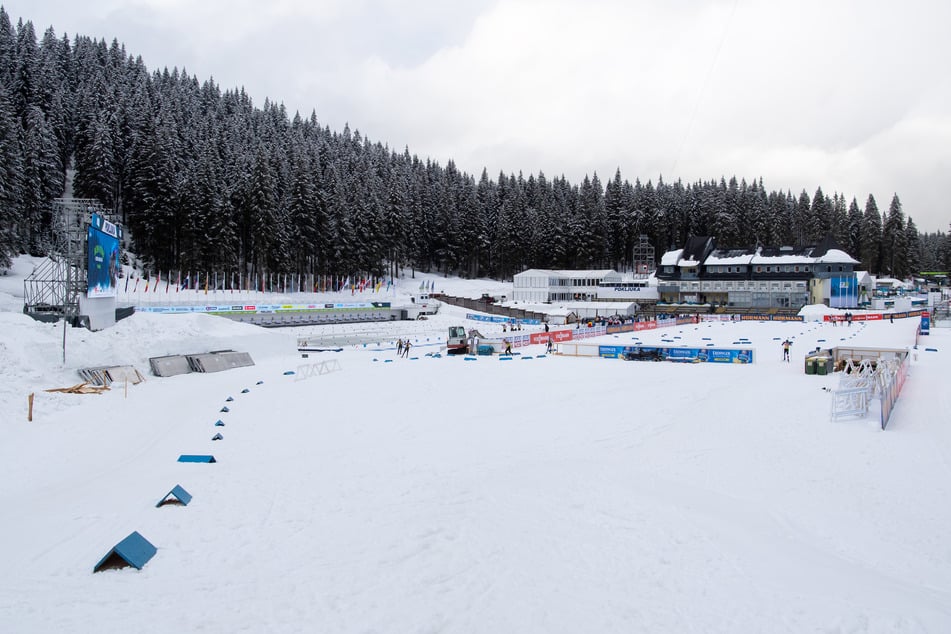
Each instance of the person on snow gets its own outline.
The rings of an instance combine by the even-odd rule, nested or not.
[[[503,342],[505,345],[504,353],[502,354],[508,355],[512,355],[511,344],[507,339],[504,339]]]
[[[553,351],[553,341],[552,337],[549,337],[547,343],[547,353],[552,353]]]
[[[789,339],[785,339],[782,344],[783,350],[783,361],[790,362],[790,348],[792,343]]]
[[[403,348],[403,343],[401,338],[399,338],[397,342],[397,352],[398,356],[401,356]]]
[[[408,358],[409,350],[410,352],[411,345],[409,340],[408,340],[404,343],[402,356],[405,358]]]

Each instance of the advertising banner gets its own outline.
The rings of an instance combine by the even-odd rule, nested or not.
[[[572,330],[554,330],[547,333],[532,333],[530,336],[530,342],[533,344],[547,344],[549,336],[555,344],[568,341],[572,339]]]
[[[753,349],[686,348],[682,347],[609,346],[599,346],[599,355],[604,358],[625,358],[633,360],[663,360],[697,363],[707,362],[714,363],[747,364],[753,361]]]
[[[88,298],[113,297],[117,295],[117,277],[119,269],[119,242],[117,237],[108,233],[101,231],[90,226],[87,230],[88,260],[87,269],[87,294]]]

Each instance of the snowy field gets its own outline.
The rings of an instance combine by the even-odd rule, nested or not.
[[[432,320],[379,325],[381,342],[301,357],[295,339],[318,328],[266,330],[209,316],[136,314],[103,332],[68,329],[63,363],[63,326],[36,323],[21,313],[26,259],[0,281],[0,504],[5,510],[0,527],[0,632],[260,632],[501,633],[714,632],[943,633],[951,631],[951,390],[951,332],[936,327],[913,354],[910,375],[886,432],[879,429],[877,405],[867,419],[829,420],[830,393],[839,376],[805,376],[802,358],[818,345],[914,347],[915,319],[853,324],[852,328],[811,323],[706,323],[635,333],[645,345],[670,338],[689,346],[749,339],[756,354],[753,365],[650,363],[543,355],[543,346],[521,348],[517,359],[435,357],[449,324],[464,324],[464,312],[446,306]],[[228,348],[251,353],[255,366],[216,373],[159,378],[149,375],[148,357]],[[80,382],[77,367],[133,364],[148,380],[96,396],[44,392]],[[134,530],[159,549],[144,568],[91,572],[101,557]],[[154,506],[177,483],[194,496],[189,506]],[[478,283],[439,279],[436,290],[479,297]],[[416,341],[410,359],[398,359],[391,341],[408,334]],[[216,464],[178,464],[179,454],[214,454]],[[794,338],[791,363],[781,362],[781,339]],[[33,422],[27,422],[27,396],[35,392]],[[604,341],[625,344],[635,335],[625,334]],[[323,361],[340,369],[317,376]],[[417,292],[411,279],[399,293]]]

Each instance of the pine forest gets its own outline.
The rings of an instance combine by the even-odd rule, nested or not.
[[[38,38],[30,21],[13,24],[0,7],[0,268],[19,253],[46,254],[51,238],[51,200],[64,196],[98,199],[126,229],[128,247],[148,271],[216,271],[224,281],[234,276],[391,276],[405,268],[465,276],[506,279],[527,268],[632,270],[633,248],[644,234],[660,253],[683,244],[688,235],[714,235],[721,246],[811,245],[829,234],[870,273],[903,277],[922,271],[951,270],[949,235],[920,233],[896,195],[881,208],[871,194],[861,201],[838,193],[767,191],[762,178],[721,177],[699,182],[625,180],[619,170],[605,182],[595,173],[574,184],[562,176],[464,173],[449,159],[444,164],[372,141],[355,129],[332,130],[320,124],[317,114],[289,116],[284,107],[266,100],[258,109],[242,89],[221,90],[212,79],[201,80],[177,69],[150,72],[142,58],[128,55],[123,44],[46,32]]]

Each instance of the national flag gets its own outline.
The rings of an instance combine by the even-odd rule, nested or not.
[[[139,282],[139,278],[137,275],[133,291],[134,294],[137,290],[137,287]]]
[[[196,273],[196,281],[194,285],[194,290],[195,288],[196,294],[199,290],[200,286],[200,272]]]
[[[130,275],[128,274],[126,274],[126,278],[125,282],[124,293],[126,293],[128,292],[128,288]]]
[[[153,288],[153,293],[156,292],[159,285],[160,279],[160,272],[156,272],[156,279]]]
[[[166,285],[165,292],[167,295],[169,291],[170,282],[171,278],[171,271],[169,271],[166,281]]]
[[[148,277],[146,280],[145,290],[144,288],[144,293],[148,293],[149,291],[149,286],[150,280]]]

